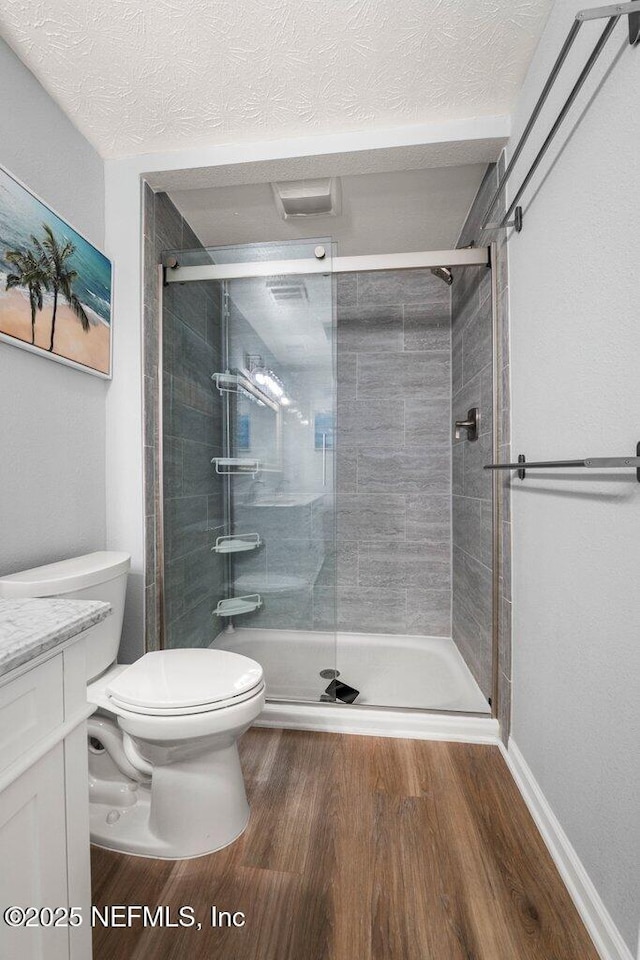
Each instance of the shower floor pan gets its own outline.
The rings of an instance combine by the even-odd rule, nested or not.
[[[213,647],[243,654],[256,660],[262,665],[265,674],[267,697],[272,700],[296,701],[318,704],[330,681],[319,672],[337,669],[341,681],[360,691],[355,703],[362,706],[480,714],[489,715],[491,709],[453,641],[448,638],[349,633],[328,633],[266,629],[238,628],[222,632],[213,643]]]

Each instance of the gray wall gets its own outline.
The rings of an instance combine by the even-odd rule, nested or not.
[[[452,464],[453,490],[453,581],[452,636],[486,697],[492,696],[492,475],[481,468],[492,459],[492,317],[491,272],[482,266],[455,270],[452,291],[452,407],[454,420],[465,419],[470,408],[478,407],[480,411],[480,437],[475,441],[468,441],[465,430],[457,441],[454,437]]]
[[[145,637],[147,650],[157,649],[163,615],[166,646],[207,646],[216,635],[218,625],[210,613],[224,592],[222,560],[209,549],[222,524],[222,484],[210,465],[211,457],[221,453],[222,430],[221,405],[209,377],[220,366],[220,292],[217,284],[209,283],[167,286],[164,290],[162,318],[159,313],[158,290],[158,267],[163,251],[201,248],[201,243],[164,193],[155,194],[145,183],[143,197],[144,221],[145,316],[144,354],[145,390],[145,526],[146,548],[145,583]],[[163,405],[165,601],[161,606],[159,533],[160,457],[158,407],[161,388]],[[159,369],[160,324],[162,328],[163,377]],[[127,650],[127,660],[143,654],[141,637],[140,649]]]
[[[428,270],[347,275],[338,280],[338,445],[337,450],[338,628],[347,631],[451,636],[451,544],[450,503],[451,489],[450,308],[448,287]]]
[[[0,572],[12,572],[24,567],[105,548],[105,381],[0,342]],[[0,144],[0,162],[96,245],[102,248],[104,228],[104,172],[101,158],[8,47],[0,39],[0,86],[6,106],[5,127]]]
[[[632,470],[603,475],[574,470],[513,481],[514,571],[513,738],[632,954],[636,956],[640,918],[640,764],[637,757],[640,738],[640,590],[640,488]],[[639,439],[640,383],[639,263],[640,235],[637,200],[640,188],[638,87],[639,51],[627,45],[627,19],[623,17],[530,190],[525,194],[524,229],[509,245],[513,422],[513,450],[532,459],[632,455]],[[516,110],[511,150],[533,107],[579,5],[572,0],[556,0]],[[602,28],[585,24],[570,57],[577,69],[563,70],[549,110],[541,118],[542,131],[548,129]],[[525,165],[541,141],[541,130],[522,157]]]
[[[221,621],[211,615],[220,599],[226,596],[225,577],[225,559],[211,550],[217,536],[224,534],[223,481],[211,464],[212,457],[222,456],[222,401],[211,380],[212,373],[221,369],[220,285],[216,283],[192,283],[184,286],[172,285],[165,289],[163,317],[163,430],[165,586],[165,642],[168,647],[207,647],[221,629]]]
[[[493,687],[493,579],[492,536],[493,516],[492,475],[482,467],[492,460],[494,425],[497,432],[501,459],[509,459],[509,421],[508,290],[507,252],[505,231],[481,231],[485,210],[497,186],[497,172],[500,165],[490,165],[460,234],[458,247],[497,242],[494,267],[497,273],[499,345],[498,367],[502,374],[498,386],[501,415],[499,424],[493,425],[493,405],[492,273],[483,267],[456,269],[452,289],[452,375],[453,419],[464,419],[472,406],[480,409],[480,438],[471,443],[464,432],[460,440],[454,440],[452,464],[453,568],[452,636],[486,697],[499,697],[497,706],[503,739],[508,738],[510,708],[511,620],[510,566],[511,542],[509,499],[509,478],[500,476],[499,495],[501,534],[499,581],[498,690]],[[503,207],[499,205],[493,218],[498,219]]]

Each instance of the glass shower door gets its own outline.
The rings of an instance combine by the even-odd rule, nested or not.
[[[224,530],[213,545],[225,564],[226,595],[218,602],[214,616],[219,632],[212,646],[250,655],[264,666],[270,699],[314,701],[335,699],[330,683],[335,673],[336,583],[334,465],[335,405],[335,330],[330,241],[254,246],[208,250],[215,264],[307,259],[316,262],[316,247],[323,246],[322,272],[295,274],[283,273],[227,279],[223,285],[221,337],[221,369],[213,373],[212,385],[222,407],[223,446],[211,465],[223,488]]]

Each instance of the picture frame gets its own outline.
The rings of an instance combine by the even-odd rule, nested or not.
[[[113,340],[112,319],[113,289],[113,263],[107,256],[47,203],[7,169],[0,165],[0,341],[104,379],[112,379]]]

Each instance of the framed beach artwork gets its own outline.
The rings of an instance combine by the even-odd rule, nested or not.
[[[109,259],[0,166],[0,340],[7,342],[92,374],[106,378],[111,378],[112,347],[111,338],[112,267]]]

